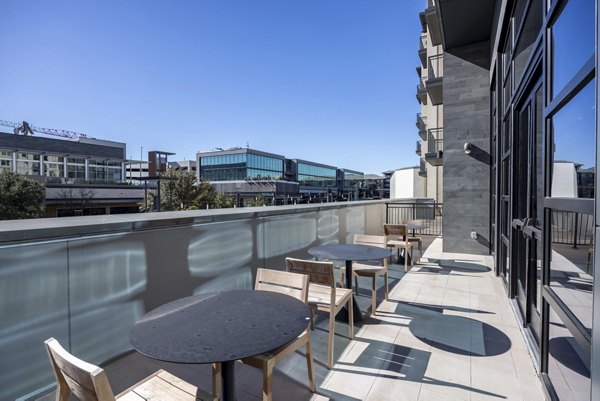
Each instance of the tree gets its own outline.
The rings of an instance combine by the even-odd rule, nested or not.
[[[246,199],[243,204],[247,207],[269,206],[272,204],[272,199],[268,198],[261,194],[258,195],[258,196],[253,199]]]
[[[193,175],[187,174],[174,170],[169,170],[162,176],[166,179],[160,180],[161,198],[161,211],[175,211],[214,208],[224,208],[233,207],[234,204],[233,199],[225,195],[217,193],[215,189],[206,181],[201,181],[197,183]],[[139,208],[143,211],[147,211],[154,210],[153,206],[157,196],[157,191],[150,191],[147,204],[141,203]]]
[[[89,188],[80,187],[75,189],[71,188],[65,189],[61,189],[57,196],[68,206],[70,211],[70,215],[76,216],[76,210],[81,210],[81,212],[87,208],[92,201],[95,196],[95,191]]]
[[[45,191],[44,186],[37,182],[16,174],[11,171],[4,169],[0,174],[0,220],[35,218],[43,217],[45,214],[45,207],[44,203],[45,197]]]

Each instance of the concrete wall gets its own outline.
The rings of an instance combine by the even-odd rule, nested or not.
[[[405,168],[394,172],[390,180],[390,199],[398,199],[421,198],[425,198],[425,182],[424,178],[418,175],[419,168],[417,166],[413,168]]]
[[[445,53],[444,60],[444,162],[443,179],[444,203],[443,250],[447,252],[461,252],[477,254],[488,254],[489,249],[490,156],[490,124],[489,69],[489,41],[454,49]],[[466,141],[474,145],[471,155],[465,155],[463,148]],[[478,236],[477,240],[471,239],[471,231],[476,231]]]

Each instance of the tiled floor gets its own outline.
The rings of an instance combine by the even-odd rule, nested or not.
[[[429,400],[544,400],[540,381],[535,371],[502,284],[492,273],[491,258],[471,255],[442,254],[440,240],[434,240],[425,252],[425,258],[406,275],[401,266],[392,264],[390,274],[390,300],[379,302],[378,315],[366,318],[356,329],[355,340],[348,340],[346,324],[336,322],[335,355],[337,362],[332,370],[326,369],[327,321],[322,315],[313,333],[317,392],[313,394],[307,389],[306,364],[302,354],[294,354],[279,364],[274,375],[274,400],[316,400],[422,401]],[[204,389],[211,390],[210,368],[202,365],[179,365],[159,363],[133,353],[108,365],[106,369],[116,394],[161,366]],[[238,400],[260,400],[262,379],[260,370],[239,364],[236,368]],[[360,283],[361,293],[357,298],[364,312],[370,307],[369,282]]]

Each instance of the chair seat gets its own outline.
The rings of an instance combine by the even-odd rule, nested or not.
[[[308,334],[307,330],[305,330],[297,337],[290,342],[275,349],[267,352],[242,359],[241,361],[252,366],[257,366],[256,361],[266,362],[270,361],[274,359],[281,359],[297,350],[300,346],[306,343]]]
[[[308,300],[308,304],[317,306],[330,304],[331,294],[332,288],[329,286],[319,284],[311,283],[309,285]],[[351,293],[351,290],[343,288],[336,288],[335,292],[336,294],[335,305],[336,307],[346,303]]]
[[[164,400],[191,401],[216,401],[217,397],[201,390],[189,383],[163,370],[159,370],[116,397],[117,400],[122,401]]]
[[[417,242],[422,241],[422,238],[420,237],[415,236],[415,237],[410,236],[406,239],[410,242]]]
[[[387,269],[386,267],[373,265],[363,264],[357,263],[353,263],[353,273],[360,276],[374,276],[384,274]]]
[[[413,245],[409,239],[409,241],[395,240],[388,240],[387,242],[387,246],[400,247],[412,247]]]

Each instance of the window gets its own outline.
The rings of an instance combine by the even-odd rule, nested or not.
[[[556,21],[551,28],[552,44],[552,83],[551,90],[554,98],[594,54],[595,50],[595,2],[588,0],[569,0]]]

